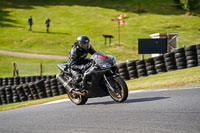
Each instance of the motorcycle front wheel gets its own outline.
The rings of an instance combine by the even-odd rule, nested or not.
[[[84,96],[78,95],[72,92],[69,92],[67,93],[69,98],[74,104],[78,105],[82,105],[86,103],[88,99],[89,98],[87,98]]]
[[[115,77],[113,77],[113,83],[111,83],[114,90],[113,92],[111,89],[108,90],[109,94],[114,101],[119,102],[124,102],[128,97],[128,88],[124,80],[119,76]]]

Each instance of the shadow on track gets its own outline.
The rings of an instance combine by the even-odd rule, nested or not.
[[[150,97],[148,98],[131,99],[128,99],[124,102],[122,103],[132,103],[143,102],[147,102],[161,100],[171,98],[169,97]],[[106,101],[104,102],[100,102],[85,104],[88,105],[93,105],[102,104],[106,105],[111,104],[119,104],[117,102],[113,101]]]

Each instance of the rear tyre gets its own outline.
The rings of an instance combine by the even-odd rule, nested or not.
[[[124,80],[119,76],[113,78],[113,83],[111,84],[112,86],[115,90],[113,92],[110,88],[109,91],[108,90],[109,94],[114,101],[119,102],[123,102],[127,99],[128,95],[128,88]]]
[[[86,103],[88,99],[89,98],[87,98],[84,96],[78,95],[72,92],[69,92],[67,93],[69,98],[74,104],[78,105],[82,105]]]

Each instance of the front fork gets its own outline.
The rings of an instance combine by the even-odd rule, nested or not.
[[[108,90],[115,91],[115,90],[112,86],[108,80],[107,76],[104,74],[104,76],[105,84]]]

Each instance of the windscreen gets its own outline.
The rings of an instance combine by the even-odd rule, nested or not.
[[[107,63],[113,65],[114,62],[115,64],[114,59],[115,61],[115,57],[112,56],[102,52],[103,51],[99,51],[95,53],[91,56],[91,60],[92,59],[98,64],[106,63],[107,65]]]

